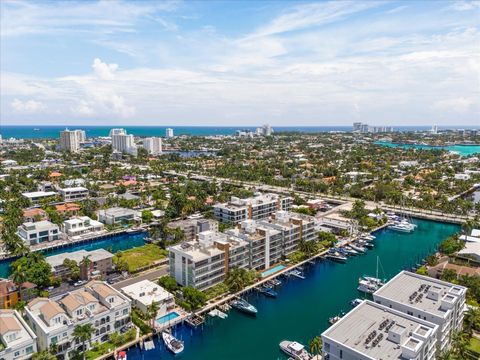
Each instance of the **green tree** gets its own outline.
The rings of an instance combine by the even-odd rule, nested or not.
[[[57,359],[55,355],[51,354],[50,352],[46,350],[42,350],[42,351],[37,352],[32,355],[32,360],[55,360]]]
[[[26,255],[18,259],[10,265],[12,272],[12,278],[18,280],[28,281],[33,283],[42,288],[49,286],[50,282],[50,278],[52,274],[50,265],[46,261],[44,257],[41,253],[37,252],[33,252]]]
[[[249,271],[243,268],[232,268],[227,274],[225,282],[231,292],[237,292],[241,290],[247,286],[253,283],[256,279],[256,273],[253,271]]]
[[[152,302],[147,308],[147,310],[146,315],[150,322],[150,326],[153,327],[154,327],[154,323],[157,316],[159,310],[159,306],[157,302]]]
[[[206,302],[207,298],[206,299],[206,294],[192,287],[188,286],[189,287],[184,287],[182,291],[184,300],[192,310],[195,310],[203,306]]]
[[[76,325],[72,334],[75,341],[82,342],[82,346],[83,360],[87,359],[86,358],[86,342],[90,343],[91,341],[92,335],[94,334],[95,330],[95,329],[92,324],[88,323],[81,325]]]
[[[316,336],[310,341],[309,345],[309,349],[311,354],[319,355],[321,353],[322,347],[322,340],[320,336]]]
[[[147,224],[151,222],[153,218],[153,213],[151,211],[147,210],[143,210],[141,214],[142,220],[142,222]]]
[[[455,270],[451,269],[444,269],[441,275],[441,279],[448,282],[454,282],[457,278],[457,274]]]
[[[175,279],[171,276],[167,275],[162,277],[158,280],[158,284],[168,291],[172,293],[176,291],[179,287]]]

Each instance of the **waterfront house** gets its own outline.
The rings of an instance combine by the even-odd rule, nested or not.
[[[56,211],[60,214],[68,216],[72,216],[77,215],[81,208],[79,204],[75,203],[63,203],[65,204],[61,204],[55,205]]]
[[[98,215],[99,221],[105,224],[109,225],[126,224],[130,224],[138,222],[141,222],[141,217],[138,211],[126,208],[117,207],[113,207],[105,210],[99,210]]]
[[[210,231],[217,232],[218,230],[218,222],[214,220],[208,219],[186,219],[184,220],[180,220],[169,222],[167,225],[168,228],[173,229],[179,229],[183,232],[185,241],[191,241],[195,239],[198,233],[210,230]]]
[[[328,329],[322,333],[323,353],[323,358],[331,360],[359,360],[382,359],[402,359],[431,360],[435,358],[436,342],[439,326],[427,321],[370,301],[365,300]]]
[[[174,296],[159,285],[149,280],[143,280],[122,288],[121,291],[132,300],[132,305],[145,314],[148,312],[148,308],[152,303],[156,303],[159,309],[157,315],[161,317],[173,310],[175,306]]]
[[[23,220],[26,222],[32,222],[44,220],[47,220],[48,218],[47,212],[40,208],[29,208],[31,209],[27,209],[23,210]]]
[[[62,196],[63,200],[67,202],[72,201],[83,200],[87,198],[89,194],[89,190],[87,188],[83,187],[69,187],[67,188],[59,189],[59,194]]]
[[[249,246],[247,242],[238,238],[221,233],[210,231],[206,231],[198,234],[198,241],[185,242],[168,248],[169,252],[170,275],[175,278],[177,282],[183,286],[191,286],[203,290],[225,280],[226,274],[233,267],[248,268],[249,262]]]
[[[14,310],[1,309],[0,314],[0,359],[7,360],[22,360],[31,358],[33,354],[37,352],[36,336],[19,313]]]
[[[81,250],[73,252],[68,252],[46,257],[46,261],[51,265],[53,275],[66,279],[71,275],[71,268],[63,264],[66,259],[75,261],[79,266],[84,258],[88,258],[90,261],[89,269],[86,269],[87,275],[82,278],[87,278],[91,275],[95,276],[96,275],[103,277],[113,270],[113,254],[106,250],[102,249],[91,250],[93,251]]]
[[[14,308],[16,304],[20,301],[28,301],[35,297],[36,293],[36,285],[30,282],[25,282],[19,285],[9,279],[0,279],[0,309]]]
[[[467,288],[433,278],[406,271],[402,271],[373,294],[374,302],[405,313],[414,317],[428,321],[439,326],[437,346],[438,350],[442,352],[450,346],[452,334],[461,329],[463,321],[465,304],[465,299]]]
[[[18,227],[17,233],[19,237],[29,245],[33,245],[38,244],[43,242],[59,240],[61,237],[61,233],[57,225],[49,221],[44,220],[42,221],[32,222],[28,222],[24,223]]]
[[[238,223],[247,219],[258,220],[268,218],[275,212],[279,210],[289,211],[293,203],[293,198],[283,196],[276,194],[264,194],[256,193],[254,197],[243,199],[236,197],[231,197],[231,200],[227,203],[213,205],[215,217],[220,221],[226,223]]]
[[[102,343],[108,340],[109,335],[120,330],[130,324],[131,304],[129,299],[106,283],[99,281],[91,281],[84,287],[68,293],[58,300],[43,298],[37,298],[29,302],[25,310],[25,318],[38,338],[38,346],[40,350],[48,350],[52,345],[56,345],[58,353],[55,355],[68,359],[72,350],[83,351],[81,343],[74,341],[73,332],[76,326],[88,323],[93,325],[95,329],[91,342],[86,343],[87,347],[96,342]]]
[[[71,237],[75,237],[87,234],[91,234],[103,231],[104,229],[104,224],[98,221],[92,219],[86,216],[81,216],[73,218],[64,221],[62,225],[62,230],[67,236]]]
[[[22,193],[22,196],[26,197],[28,199],[33,203],[36,204],[40,202],[41,200],[51,198],[57,195],[57,193],[53,191],[38,191],[34,192],[28,192]]]

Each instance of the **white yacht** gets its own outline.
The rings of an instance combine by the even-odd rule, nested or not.
[[[389,229],[402,232],[407,232],[409,233],[415,230],[416,226],[416,225],[404,219],[405,220],[394,222],[391,226],[390,224]]]
[[[177,339],[172,335],[169,333],[164,331],[163,333],[162,331],[162,338],[167,348],[175,354],[179,354],[180,353],[184,350],[184,345],[183,341]]]
[[[366,280],[362,279],[359,282],[359,287],[358,285],[357,290],[362,292],[372,294],[377,290],[379,289],[379,286],[376,284]]]
[[[310,360],[311,357],[309,353],[305,350],[304,345],[301,344],[297,342],[285,340],[280,342],[280,346],[281,350],[294,359],[299,360]]]

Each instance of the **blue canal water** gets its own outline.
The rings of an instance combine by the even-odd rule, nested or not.
[[[179,324],[173,330],[173,334],[185,341],[185,351],[175,357],[179,359],[188,360],[206,360],[287,359],[279,350],[279,342],[285,339],[298,341],[306,345],[315,336],[321,334],[329,325],[328,318],[351,309],[349,302],[353,299],[363,296],[356,289],[359,277],[363,275],[375,275],[377,255],[381,263],[379,277],[390,278],[403,269],[411,267],[433,252],[441,241],[460,229],[457,225],[421,220],[415,220],[418,226],[417,230],[410,234],[400,233],[386,229],[376,232],[375,248],[364,255],[349,258],[345,265],[323,260],[305,268],[305,280],[294,278],[282,278],[283,284],[276,289],[279,296],[275,299],[267,298],[253,291],[245,297],[259,310],[256,317],[247,316],[234,310],[230,311],[227,319],[209,318],[203,326],[194,330],[185,324]],[[174,359],[173,355],[168,352],[160,339],[155,338],[155,350],[144,351],[138,346],[130,349],[127,354],[129,360],[140,359],[145,360]]]
[[[395,148],[399,147],[405,149],[411,149],[434,150],[445,150],[455,152],[462,156],[467,156],[475,154],[480,152],[480,145],[463,145],[441,146],[435,146],[415,144],[401,144],[389,142],[378,141],[374,143],[381,146],[383,146]]]
[[[254,131],[255,127],[246,127],[241,125],[228,127],[216,126],[123,126],[119,125],[105,126],[86,126],[68,124],[64,125],[55,125],[50,126],[40,125],[23,126],[7,125],[0,126],[0,133],[4,139],[10,137],[27,139],[34,138],[59,138],[59,132],[67,127],[71,129],[81,129],[86,131],[87,137],[91,137],[108,136],[111,128],[122,127],[126,129],[128,133],[137,136],[165,136],[165,132],[166,128],[172,128],[175,135],[209,136],[214,135],[233,135],[236,130],[249,130]],[[312,133],[336,131],[342,131],[347,132],[352,130],[352,126],[273,126],[275,132],[288,132],[295,131],[299,132]],[[400,126],[393,129],[396,131],[423,131],[431,128],[428,126]],[[478,128],[478,126],[467,126],[464,128]],[[456,128],[452,126],[442,128]]]
[[[65,247],[43,252],[45,256],[55,255],[61,253],[78,251],[79,250],[88,250],[105,249],[114,253],[118,251],[125,250],[144,245],[144,239],[147,233],[139,233],[135,234],[122,234],[109,237],[94,241],[87,242]],[[15,260],[8,259],[0,261],[0,278],[6,278],[10,273],[10,264]]]

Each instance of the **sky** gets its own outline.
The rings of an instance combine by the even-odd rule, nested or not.
[[[1,0],[0,5],[0,125],[101,125],[254,126],[266,123],[278,126],[324,126],[347,125],[359,121],[374,125],[480,125],[480,1],[375,1],[188,1],[44,1]]]

